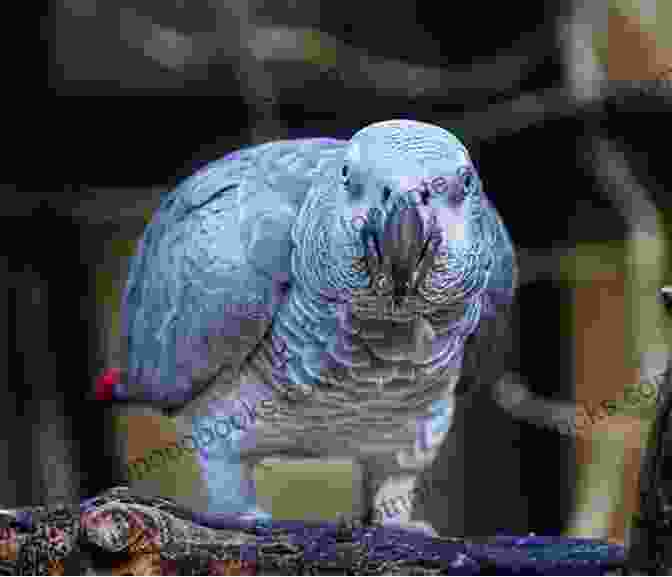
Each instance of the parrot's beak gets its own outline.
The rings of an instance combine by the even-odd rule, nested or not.
[[[383,269],[389,276],[392,282],[394,299],[399,303],[406,297],[414,293],[415,289],[426,273],[431,263],[429,258],[430,248],[430,241],[429,228],[416,206],[403,206],[390,213],[385,222],[382,237],[382,248]]]

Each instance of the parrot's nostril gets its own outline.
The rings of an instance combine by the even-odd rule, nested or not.
[[[404,297],[409,294],[409,282],[405,279],[409,276],[406,274],[399,275],[395,275],[394,279],[394,283],[393,298],[396,306],[400,307],[403,301]]]

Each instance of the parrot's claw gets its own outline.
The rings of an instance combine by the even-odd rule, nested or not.
[[[348,540],[352,539],[353,531],[362,528],[363,524],[362,521],[354,517],[346,515],[343,513],[337,513],[337,521],[336,534],[338,539],[343,539]]]

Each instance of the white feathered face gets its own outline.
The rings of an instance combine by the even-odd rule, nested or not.
[[[342,164],[340,191],[345,209],[341,221],[342,229],[355,248],[347,282],[352,288],[352,302],[355,310],[386,306],[393,312],[429,311],[461,301],[479,292],[486,284],[490,258],[486,240],[487,228],[481,218],[487,200],[482,195],[481,182],[466,149],[456,137],[439,127],[410,121],[391,121],[372,125],[359,132],[352,138]]]

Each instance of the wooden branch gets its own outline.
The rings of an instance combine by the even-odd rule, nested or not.
[[[379,525],[345,524],[341,522],[310,523],[299,521],[278,521],[271,524],[222,529],[215,529],[195,524],[183,510],[167,499],[134,495],[125,487],[116,487],[83,503],[15,510],[0,510],[0,567],[4,574],[108,574],[258,574],[287,575],[318,574],[388,575],[503,574],[543,574],[547,572],[570,574],[601,574],[622,569],[624,560],[624,547],[592,539],[569,539],[558,537],[497,537],[472,540],[457,538],[432,538]]]

